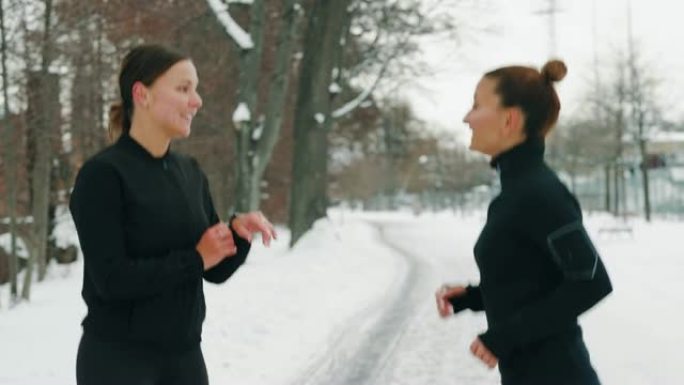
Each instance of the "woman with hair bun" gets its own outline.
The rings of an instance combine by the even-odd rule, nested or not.
[[[476,311],[484,311],[489,328],[474,340],[470,348],[472,353],[490,368],[499,367],[503,385],[598,385],[599,380],[591,364],[577,318],[610,293],[612,288],[607,272],[582,223],[582,212],[577,200],[544,161],[545,138],[558,119],[560,103],[553,84],[566,76],[567,68],[561,60],[546,62],[541,71],[525,66],[507,66],[486,73],[477,85],[472,108],[463,119],[473,132],[469,149],[491,156],[491,164],[499,173],[502,191],[490,204],[485,225],[474,247],[474,255],[480,274],[480,285],[458,286],[443,285],[436,293],[439,316],[447,317],[467,308]]]
[[[85,162],[78,174],[70,201],[70,207],[84,256],[83,296],[88,312],[82,323],[83,333],[78,350],[76,373],[77,385],[207,385],[208,377],[200,345],[205,309],[203,282],[223,283],[246,261],[253,234],[260,233],[266,246],[276,236],[273,227],[260,212],[233,215],[226,223],[221,221],[214,207],[207,179],[195,159],[172,151],[170,142],[189,137],[193,118],[203,103],[197,91],[198,77],[194,64],[188,57],[162,46],[144,45],[132,49],[124,58],[119,78],[120,101],[110,109],[110,133],[115,142]]]

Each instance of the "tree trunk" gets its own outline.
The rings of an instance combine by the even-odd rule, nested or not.
[[[33,118],[29,125],[29,130],[33,144],[32,164],[29,170],[31,177],[31,210],[33,218],[30,253],[27,265],[22,295],[25,300],[29,300],[34,264],[38,265],[38,280],[42,281],[46,275],[49,229],[51,181],[51,172],[53,160],[53,150],[52,135],[59,135],[60,130],[59,81],[58,75],[48,73],[49,67],[52,60],[52,40],[51,36],[52,0],[45,0],[45,9],[41,68],[39,72],[29,74],[28,88],[29,92],[29,109],[26,113]]]
[[[620,175],[622,171],[621,166],[619,163],[615,165],[613,172],[614,182],[614,197],[613,204],[614,206],[613,211],[613,215],[618,216],[620,213],[621,190]]]
[[[4,144],[4,179],[7,191],[7,212],[9,219],[9,230],[11,238],[11,247],[8,264],[10,287],[11,302],[17,301],[18,291],[17,278],[18,262],[16,248],[17,223],[16,219],[17,203],[17,172],[16,150],[18,142],[16,139],[16,131],[10,113],[8,89],[7,48],[5,21],[5,11],[4,2],[0,0],[0,24],[1,44],[0,49],[2,73],[2,77],[3,113],[2,118],[5,122],[4,136],[3,140]]]
[[[255,154],[258,160],[250,177],[249,187],[253,190],[248,194],[252,199],[249,208],[256,209],[260,206],[261,192],[261,181],[269,163],[276,143],[280,135],[283,111],[285,103],[292,58],[292,50],[294,43],[294,35],[297,23],[296,0],[284,0],[283,9],[283,16],[278,36],[280,37],[278,42],[276,54],[276,65],[272,73],[265,111],[265,119],[263,125],[263,131],[259,138],[255,140],[256,146]]]
[[[606,164],[604,168],[605,182],[605,210],[606,212],[610,212],[611,208],[611,204],[610,179],[610,165]]]
[[[647,155],[646,142],[642,139],[639,143],[640,150],[642,162],[641,163],[641,170],[643,182],[644,206],[644,212],[646,221],[650,223],[651,217],[651,203],[650,199],[649,176],[649,166],[647,160]]]
[[[256,0],[251,4],[250,15],[250,27],[249,31],[254,45],[252,49],[242,50],[240,58],[240,71],[238,104],[243,104],[249,112],[250,120],[242,122],[234,122],[236,126],[236,191],[235,208],[237,212],[251,211],[255,208],[253,202],[259,198],[254,196],[254,182],[251,176],[260,160],[254,151],[252,145],[254,130],[261,129],[257,126],[263,123],[256,116],[256,110],[258,90],[258,77],[261,67],[264,9],[264,0]]]
[[[29,114],[32,118],[29,127],[33,151],[31,166],[29,171],[31,175],[31,210],[33,218],[31,242],[29,259],[27,265],[22,297],[27,300],[30,296],[30,286],[34,268],[37,263],[39,282],[45,277],[47,262],[47,244],[48,240],[51,181],[51,173],[53,154],[52,134],[59,128],[59,113],[58,94],[59,80],[57,75],[42,72],[32,73],[29,82]]]
[[[79,162],[85,161],[103,147],[106,142],[106,128],[103,124],[104,104],[103,96],[102,65],[102,36],[103,32],[102,19],[100,15],[95,14],[78,24],[78,35],[77,39],[78,51],[74,58],[75,76],[71,91],[71,102],[72,106],[70,130],[71,134],[72,150]]]
[[[290,201],[290,213],[289,224],[291,232],[291,247],[310,228],[315,220],[325,216],[328,202],[327,192],[328,130],[332,123],[330,118],[331,106],[329,90],[332,68],[346,21],[349,16],[347,8],[349,0],[321,0],[314,3],[309,19],[304,45],[295,115],[294,152]]]

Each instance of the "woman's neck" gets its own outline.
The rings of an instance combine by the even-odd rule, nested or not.
[[[521,135],[514,138],[510,140],[506,141],[506,143],[502,144],[501,148],[494,154],[491,154],[491,158],[492,160],[496,158],[501,154],[502,154],[523,143],[527,140],[525,135]]]
[[[153,157],[160,158],[166,154],[170,145],[170,138],[163,134],[162,130],[155,127],[149,122],[145,122],[142,117],[137,119],[134,117],[129,134],[132,138],[147,150]]]

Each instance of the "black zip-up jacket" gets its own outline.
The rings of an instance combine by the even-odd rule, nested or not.
[[[489,329],[479,337],[498,359],[503,382],[519,374],[521,378],[555,380],[549,383],[560,384],[562,376],[581,376],[583,370],[588,377],[593,373],[587,357],[585,363],[579,365],[561,353],[554,359],[553,355],[567,348],[550,348],[539,356],[546,346],[569,344],[575,346],[581,359],[586,352],[576,318],[612,291],[611,284],[603,264],[583,226],[580,207],[576,199],[543,160],[544,146],[543,141],[528,141],[497,156],[492,162],[500,173],[502,191],[490,204],[485,225],[474,248],[474,254],[480,273],[480,286],[469,286],[464,297],[451,299],[456,312],[465,308],[485,311]],[[537,383],[531,380],[519,383]]]
[[[210,196],[207,179],[194,159],[169,151],[157,159],[132,138],[124,133],[117,142],[88,160],[79,171],[70,201],[70,208],[76,227],[84,257],[84,271],[82,295],[89,310],[82,324],[85,332],[100,339],[163,349],[184,350],[194,347],[200,342],[205,310],[202,279],[216,283],[226,281],[246,259],[250,244],[233,232],[238,252],[207,271],[203,271],[203,261],[195,247],[206,229],[219,221]]]

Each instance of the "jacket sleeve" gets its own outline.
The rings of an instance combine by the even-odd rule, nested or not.
[[[224,259],[220,263],[203,273],[204,280],[214,283],[222,283],[232,276],[245,261],[252,245],[246,240],[242,238],[235,232],[232,227],[230,227],[235,244],[238,252],[234,255]],[[216,212],[210,192],[208,181],[205,175],[202,172],[203,186],[203,205],[211,225],[217,224],[220,220]],[[228,220],[230,225],[235,216],[234,215]]]
[[[612,288],[607,272],[582,223],[581,212],[575,199],[568,191],[559,196],[566,198],[558,200],[559,194],[549,194],[529,200],[536,205],[525,212],[533,216],[532,227],[523,229],[524,236],[528,237],[551,259],[562,275],[562,282],[545,296],[522,308],[510,318],[496,324],[480,336],[484,344],[499,358],[506,357],[517,347],[524,346],[564,330],[570,324],[576,322],[576,318],[610,293]]]
[[[134,259],[127,255],[123,225],[124,211],[121,180],[113,165],[101,161],[91,160],[84,165],[78,174],[70,200],[70,209],[76,228],[84,257],[84,268],[98,295],[105,300],[126,300],[152,296],[189,280],[200,279],[203,268],[201,257],[194,249],[170,251],[164,258]]]
[[[481,293],[479,286],[468,285],[466,288],[466,293],[461,296],[456,296],[452,297],[448,300],[452,306],[454,314],[461,312],[462,310],[469,309],[473,311],[482,311],[484,308],[482,300]]]

